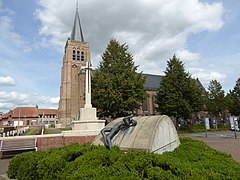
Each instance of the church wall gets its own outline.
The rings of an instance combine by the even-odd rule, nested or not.
[[[148,95],[147,99],[146,99],[144,103],[143,101],[142,107],[141,107],[136,111],[137,115],[154,115],[159,114],[156,110],[157,104],[155,102],[155,96],[157,93],[157,91],[151,90],[147,90],[146,92]]]

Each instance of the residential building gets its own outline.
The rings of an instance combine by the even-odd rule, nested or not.
[[[1,124],[5,126],[35,126],[43,124],[57,124],[58,122],[58,110],[56,109],[39,109],[37,105],[36,107],[18,107],[14,109],[9,111],[9,112],[2,115]]]

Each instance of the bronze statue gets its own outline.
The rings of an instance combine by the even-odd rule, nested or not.
[[[111,141],[114,136],[121,130],[126,129],[132,126],[136,126],[137,122],[131,118],[134,116],[132,115],[125,117],[121,121],[116,124],[111,128],[105,128],[101,130],[101,133],[103,137],[103,141],[106,148],[111,149],[112,147],[112,143]]]

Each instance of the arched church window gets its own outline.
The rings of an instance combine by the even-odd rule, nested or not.
[[[156,111],[155,108],[155,100],[156,102],[155,96],[156,95],[152,94],[152,110],[154,115]]]
[[[82,49],[81,54],[81,61],[84,61],[84,51]]]
[[[75,60],[76,60],[76,50],[73,50],[73,54],[72,57],[73,55],[72,59]]]
[[[77,60],[80,60],[80,51],[77,51]]]

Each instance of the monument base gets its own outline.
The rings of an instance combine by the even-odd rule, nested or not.
[[[105,126],[105,120],[98,120],[96,114],[96,108],[89,107],[85,107],[80,109],[80,120],[78,121],[73,121],[72,124],[72,130],[92,131],[96,131],[100,132]]]
[[[64,137],[68,137],[75,136],[73,137],[80,136],[88,137],[91,136],[97,136],[99,134],[99,130],[97,131],[81,130],[72,130],[68,131],[63,131],[61,135],[63,135]]]
[[[96,112],[96,108],[89,107],[87,108],[80,108],[80,121],[86,121],[91,120],[89,121],[96,120],[97,120]]]
[[[84,120],[74,121],[72,122],[73,124],[72,130],[76,130],[89,131],[96,131],[100,132],[105,126],[105,120],[99,120],[95,119],[97,120]]]

